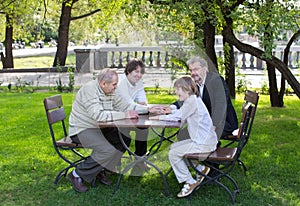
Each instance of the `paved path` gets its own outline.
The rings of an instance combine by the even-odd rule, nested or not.
[[[19,58],[35,56],[43,56],[47,55],[54,56],[57,49],[57,47],[46,47],[42,48],[32,48],[18,49],[14,49],[13,52],[13,57],[15,58]],[[73,54],[74,53],[74,49],[81,48],[83,47],[81,46],[69,46],[68,48],[68,52],[69,54]]]
[[[0,82],[2,86],[6,86],[10,83],[14,85],[21,82],[24,84],[25,82],[30,83],[34,86],[56,86],[56,80],[57,82],[60,76],[63,84],[66,85],[69,83],[69,73],[53,73],[49,72],[45,73],[39,73],[31,72],[29,73],[0,73]],[[158,86],[162,88],[167,88],[172,86],[171,79],[171,75],[160,72],[162,73],[157,73],[145,74],[143,78],[144,85],[147,87],[153,87]],[[82,86],[82,85],[96,77],[96,76],[91,73],[75,73],[75,86]]]
[[[14,85],[18,83],[30,83],[34,86],[56,86],[56,80],[57,82],[60,76],[64,85],[68,85],[69,81],[69,73],[53,73],[49,72],[41,73],[31,72],[33,73],[0,73],[0,82],[2,86],[6,86],[10,83]],[[145,87],[152,87],[169,88],[173,86],[171,79],[171,75],[162,70],[158,71],[149,71],[143,76],[143,80]],[[261,71],[244,71],[243,73],[247,75],[244,78],[240,76],[235,77],[237,83],[240,78],[244,79],[247,83],[248,87],[261,88],[264,83],[265,85],[268,81],[267,75]],[[96,77],[96,74],[88,73],[75,73],[75,86],[82,86],[82,85]],[[277,79],[279,84],[280,80],[280,74],[278,74]],[[118,72],[122,74],[122,71]]]

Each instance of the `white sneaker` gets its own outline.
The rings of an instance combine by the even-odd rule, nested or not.
[[[193,184],[185,183],[180,193],[177,194],[177,197],[185,197],[191,194],[196,187],[200,184],[200,182],[196,182]]]
[[[197,173],[196,176],[196,178],[197,182],[201,183],[203,181],[205,177]],[[210,171],[210,167],[205,166],[205,167],[201,172],[206,175],[208,175],[208,174]]]

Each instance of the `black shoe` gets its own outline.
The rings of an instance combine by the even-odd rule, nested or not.
[[[105,175],[105,171],[101,171],[97,176],[97,178],[102,184],[107,185],[111,185],[112,183],[112,181]]]
[[[81,178],[79,177],[75,177],[72,172],[68,174],[68,179],[73,185],[74,190],[76,190],[78,192],[87,192],[88,190],[88,189],[83,183]]]

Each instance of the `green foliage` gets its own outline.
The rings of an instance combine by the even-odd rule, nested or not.
[[[6,19],[4,15],[11,17],[11,27],[12,25],[14,31],[13,34],[13,39],[16,40],[20,40],[25,42],[28,43],[31,36],[32,29],[31,29],[37,22],[34,21],[34,15],[38,9],[39,6],[41,2],[37,1],[30,1],[20,0],[18,1],[4,1],[0,4],[4,6],[0,8],[0,14],[2,18],[2,19]],[[2,37],[4,41],[5,34],[5,30],[0,30],[4,32]],[[3,25],[7,24],[9,22],[5,22]],[[2,33],[1,31],[0,34]]]
[[[74,90],[75,81],[74,74],[72,70],[72,68],[68,68],[68,81],[69,79],[68,85],[64,85],[62,82],[61,75],[62,69],[61,67],[57,67],[57,69],[59,73],[58,80],[56,80],[56,88],[58,92],[65,92],[65,91],[69,92],[73,92]]]
[[[269,94],[269,88],[267,82],[263,82],[262,86],[261,87],[261,93],[264,94]]]
[[[240,94],[245,92],[247,90],[247,86],[245,78],[241,78],[237,80],[237,87],[236,85],[237,93],[238,93]]]
[[[75,80],[74,75],[74,71],[73,73],[72,68],[68,68],[69,81],[67,89],[69,92],[73,92],[74,90]]]
[[[299,19],[295,12],[300,11],[294,5],[297,0],[290,0],[282,2],[263,1],[252,3],[246,1],[242,8],[238,10],[233,16],[236,20],[236,25],[243,25],[242,31],[254,36],[258,37],[260,47],[266,51],[266,57],[270,57],[272,55],[272,51],[276,46],[276,41],[287,40],[287,30],[294,32],[299,29]]]
[[[38,75],[36,78],[36,84],[35,86],[33,81],[28,81],[24,80],[20,77],[17,76],[12,79],[8,79],[8,83],[7,86],[2,87],[0,87],[0,91],[3,92],[3,91],[7,92],[18,93],[32,93],[39,89],[39,81],[41,77],[41,75]],[[0,85],[1,86],[1,84],[4,82],[0,82]]]
[[[178,206],[199,205],[201,199],[201,205],[212,205],[227,206],[231,204],[230,199],[225,191],[215,184],[210,184],[200,188],[191,198],[184,198],[180,199],[175,196],[182,186],[177,181],[172,171],[166,178],[172,196],[166,197],[161,177],[152,169],[142,177],[134,177],[124,174],[118,193],[113,193],[119,176],[115,174],[107,174],[115,182],[111,187],[99,184],[94,188],[89,188],[88,192],[83,194],[75,192],[67,178],[63,178],[57,185],[53,185],[54,179],[60,169],[66,165],[57,155],[54,150],[50,139],[50,135],[42,102],[45,97],[58,94],[57,92],[37,93],[26,94],[22,93],[0,93],[0,131],[0,156],[1,160],[0,165],[1,171],[0,188],[1,192],[0,201],[2,206],[15,205],[116,205],[120,206],[131,205],[171,205]],[[299,118],[300,114],[298,97],[290,96],[285,98],[285,108],[270,108],[269,96],[261,95],[250,139],[242,154],[241,158],[248,168],[246,175],[240,166],[236,166],[230,175],[237,181],[240,191],[236,196],[236,205],[281,205],[292,206],[299,205],[299,187],[300,181],[298,177],[300,165],[298,160],[300,139],[298,133],[300,126]],[[65,109],[68,117],[69,116],[74,98],[76,93],[62,93]],[[148,95],[149,103],[170,103],[175,99],[169,99],[169,95]],[[233,103],[239,117],[244,94],[240,94]],[[164,142],[162,149],[166,154],[156,153],[160,155],[166,155],[170,145],[168,142]],[[166,156],[165,161],[161,165],[166,171],[171,167]]]
[[[63,92],[65,87],[64,86],[61,79],[61,78],[60,74],[57,81],[56,79],[56,84],[57,86],[56,87],[57,91],[62,92]]]
[[[30,86],[34,83],[30,82],[24,81],[19,77],[16,77],[16,81],[17,80],[15,84],[16,88],[17,91],[19,92],[23,92],[26,86]]]

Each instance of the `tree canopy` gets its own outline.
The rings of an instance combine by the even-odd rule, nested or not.
[[[13,62],[11,45],[14,40],[21,40],[27,43],[41,39],[48,39],[54,38],[58,40],[57,51],[53,65],[64,66],[67,54],[69,40],[81,44],[85,41],[95,43],[104,41],[113,43],[128,42],[138,42],[144,45],[153,45],[160,39],[175,39],[181,41],[192,41],[197,47],[202,48],[211,61],[211,66],[217,68],[226,67],[226,77],[229,83],[234,87],[234,59],[233,46],[242,52],[248,53],[266,62],[268,71],[271,99],[275,106],[282,106],[283,91],[277,91],[275,70],[281,71],[283,82],[287,81],[296,94],[300,97],[300,88],[299,83],[293,75],[284,61],[273,55],[272,51],[279,43],[288,42],[287,49],[299,36],[299,2],[295,0],[276,1],[272,0],[255,1],[239,0],[226,1],[220,0],[215,1],[209,0],[115,0],[67,0],[45,1],[22,0],[18,1],[12,0],[0,0],[0,14],[6,18],[1,18],[0,37],[4,38],[5,54],[1,53],[3,68],[13,68]],[[223,64],[219,66],[214,48],[215,34],[223,34],[224,48],[228,48]],[[258,39],[259,45],[255,47],[240,40],[238,36],[242,31]],[[285,88],[283,83],[280,88]]]

